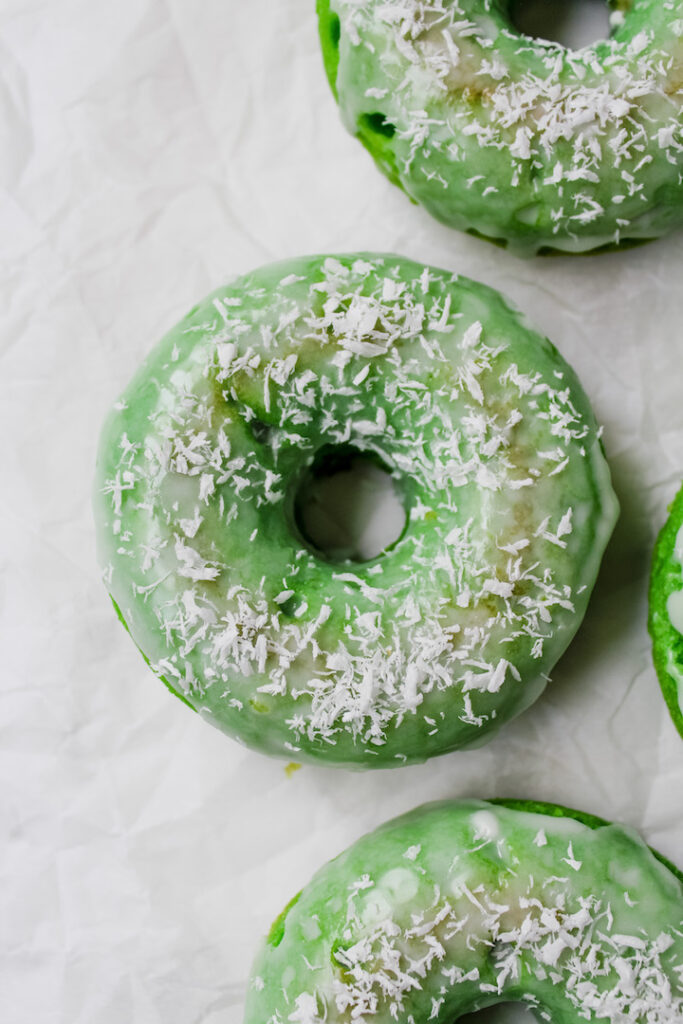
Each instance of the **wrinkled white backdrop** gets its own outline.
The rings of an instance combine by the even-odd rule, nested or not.
[[[320,864],[374,825],[425,800],[454,795],[511,795],[558,801],[635,825],[662,852],[683,861],[683,745],[669,721],[652,668],[645,623],[648,563],[655,532],[683,474],[683,234],[626,254],[527,262],[439,226],[376,173],[366,152],[343,131],[322,71],[311,0],[4,0],[0,3],[0,488],[1,716],[0,1005],[7,1024],[239,1024],[251,954],[271,919]],[[206,292],[254,265],[303,252],[364,249],[391,250],[466,273],[510,294],[576,367],[601,419],[622,511],[586,621],[542,701],[480,752],[451,755],[421,767],[364,775],[306,767],[289,777],[282,764],[245,751],[202,723],[155,682],[115,618],[95,568],[90,493],[96,438],[102,417],[152,343]]]

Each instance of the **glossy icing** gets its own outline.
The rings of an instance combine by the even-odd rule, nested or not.
[[[657,859],[634,832],[615,825],[574,819],[573,813],[550,807],[547,813],[469,800],[428,805],[378,828],[318,872],[275,923],[255,960],[244,1024],[427,1024],[453,1024],[460,1016],[502,1001],[524,1001],[540,1019],[558,1024],[583,1024],[591,1021],[615,1024],[679,1024],[683,1017],[683,886],[680,877]],[[314,935],[307,926],[312,920],[320,926]]]
[[[165,682],[218,727],[260,750],[291,759],[371,766],[397,765],[482,741],[535,700],[581,620],[617,510],[594,418],[577,378],[549,343],[530,329],[496,292],[465,278],[388,255],[302,258],[260,269],[210,296],[161,342],[126,392],[103,431],[97,475],[96,511],[100,554],[109,591],[136,643]],[[407,528],[390,550],[367,563],[328,562],[303,541],[292,513],[297,484],[320,452],[350,449],[377,459],[392,473],[407,509]]]
[[[490,238],[526,255],[546,248],[577,252],[659,236],[683,220],[682,156],[683,152],[683,0],[633,0],[615,12],[611,37],[579,50],[523,36],[513,26],[504,0],[318,0],[324,59],[345,126],[365,144],[382,170],[412,198],[446,224]]]

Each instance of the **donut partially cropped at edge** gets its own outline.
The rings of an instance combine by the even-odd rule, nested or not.
[[[649,594],[649,628],[653,645],[653,660],[662,691],[673,721],[679,733],[683,738],[683,488],[681,488],[670,506],[668,517],[657,538],[652,558]]]
[[[564,807],[530,801],[455,800],[425,805],[377,828],[320,869],[277,918],[257,954],[247,996],[244,1024],[428,1024],[454,1024],[461,1016],[501,1002],[522,1002],[537,1020],[561,1024],[679,1024],[683,1018],[683,874],[628,829]]]
[[[494,241],[521,255],[553,251],[578,253],[635,244],[659,237],[683,222],[683,0],[633,0],[613,11],[611,37],[579,50],[521,34],[513,25],[507,0],[317,0],[324,64],[346,128],[367,147],[381,171],[444,224]]]

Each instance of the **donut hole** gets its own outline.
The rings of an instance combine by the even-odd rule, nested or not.
[[[544,42],[558,43],[569,49],[582,49],[610,36],[610,8],[607,0],[510,0],[510,18],[515,29],[523,35]]]
[[[406,509],[391,473],[377,456],[349,446],[323,446],[299,483],[294,500],[294,516],[297,529],[306,546],[324,560],[332,562],[367,562],[379,556],[399,540],[405,529],[407,520]]]
[[[459,1018],[457,1024],[534,1024],[539,1019],[526,1007],[518,1003],[499,1003],[499,1004]]]

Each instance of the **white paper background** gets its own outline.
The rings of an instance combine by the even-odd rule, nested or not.
[[[648,562],[653,538],[683,473],[682,235],[621,255],[526,262],[439,226],[378,174],[362,148],[344,133],[323,75],[311,0],[3,0],[0,24],[0,360],[1,754],[0,1007],[7,1022],[86,1024],[238,1024],[254,944],[283,904],[319,865],[376,823],[428,799],[460,795],[511,795],[559,801],[632,824],[665,854],[683,861],[683,746],[671,724],[654,677],[645,625]],[[203,295],[232,276],[267,261],[305,252],[364,249],[392,250],[468,274],[506,291],[554,341],[580,374],[601,421],[623,511],[585,624],[542,701],[481,752],[451,755],[421,767],[362,775],[307,767],[288,778],[282,764],[245,751],[190,714],[153,679],[114,616],[94,563],[90,494],[96,438],[102,417],[152,343]]]

